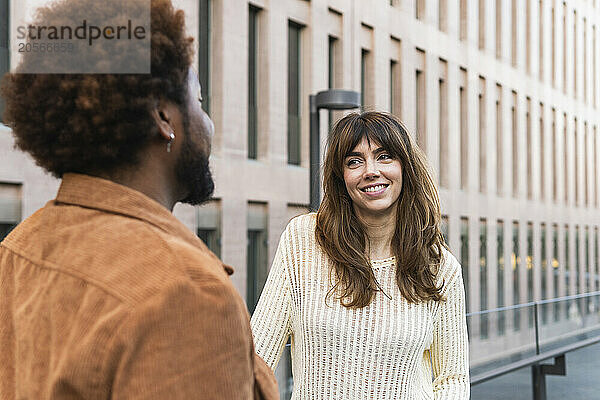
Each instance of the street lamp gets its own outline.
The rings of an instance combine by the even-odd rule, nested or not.
[[[336,110],[341,110],[357,108],[361,106],[361,96],[359,92],[346,90],[334,89],[319,92],[315,95],[309,95],[310,115],[310,207],[311,211],[317,211],[320,203],[320,187],[321,183],[320,174],[320,119],[319,112],[321,109]]]

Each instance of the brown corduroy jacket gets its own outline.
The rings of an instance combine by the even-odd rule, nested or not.
[[[165,208],[139,192],[106,180],[83,175],[66,174],[56,198],[14,229],[0,246],[0,399],[87,399],[278,399],[277,385],[271,370],[255,354],[246,306],[228,279],[228,268],[190,231]]]

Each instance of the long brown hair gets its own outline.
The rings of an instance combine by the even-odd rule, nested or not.
[[[344,306],[350,308],[363,308],[371,302],[376,291],[380,290],[369,261],[368,249],[369,243],[363,226],[354,212],[352,201],[346,189],[343,176],[344,157],[364,138],[381,146],[400,162],[402,169],[402,189],[397,203],[396,226],[391,245],[397,262],[396,281],[401,293],[408,302],[415,303],[431,300],[441,301],[441,287],[436,287],[436,275],[443,258],[442,249],[445,245],[440,228],[441,215],[438,193],[428,168],[424,154],[413,142],[403,124],[391,114],[373,111],[349,114],[337,122],[329,136],[324,166],[324,199],[318,211],[315,231],[317,242],[333,263],[334,285],[327,296],[335,294]]]

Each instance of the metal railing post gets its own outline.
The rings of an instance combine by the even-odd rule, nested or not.
[[[542,366],[539,364],[535,365],[532,365],[532,378],[533,400],[546,400],[546,391],[545,376],[542,372]],[[536,355],[540,354],[539,332],[538,317],[538,302],[536,301],[533,308],[534,313],[535,329],[535,335]]]
[[[546,385],[546,381],[545,379],[546,375],[553,375],[566,376],[566,358],[565,354],[561,354],[554,357],[554,364],[536,364],[532,365],[532,378],[533,400],[547,400]]]
[[[537,300],[534,304],[534,311],[535,331],[535,335],[536,351],[536,355],[540,355],[540,347],[539,332],[539,328],[538,307],[538,303]]]
[[[532,368],[532,382],[533,396],[533,400],[547,400],[546,391],[545,375],[542,373],[541,369],[542,369],[541,365],[537,364],[538,365],[532,365],[531,370]]]

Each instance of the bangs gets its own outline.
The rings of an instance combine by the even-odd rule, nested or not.
[[[368,115],[355,113],[347,116],[338,122],[333,131],[332,141],[337,141],[338,159],[343,160],[365,137],[369,146],[374,145],[382,148],[391,154],[394,158],[401,158],[402,152],[402,132],[404,129],[401,125],[397,125],[395,121],[379,118],[372,118]]]

